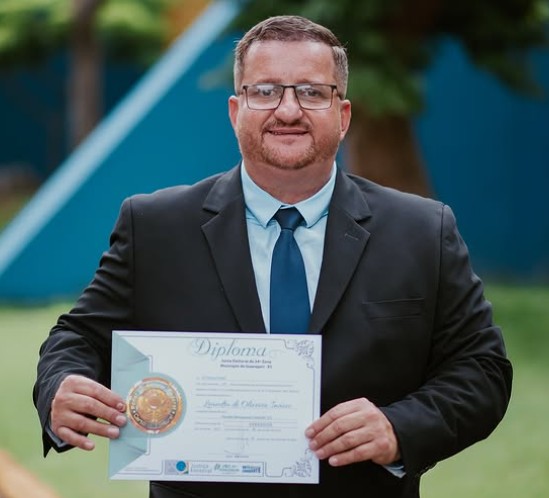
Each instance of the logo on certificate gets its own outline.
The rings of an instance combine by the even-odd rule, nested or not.
[[[184,400],[182,390],[174,381],[161,376],[146,377],[135,384],[130,391],[127,397],[127,413],[130,420],[135,427],[141,431],[152,435],[165,433],[175,428],[181,420],[184,409]]]

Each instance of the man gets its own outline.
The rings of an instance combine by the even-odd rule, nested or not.
[[[116,438],[126,421],[124,398],[109,390],[112,329],[275,332],[269,304],[271,254],[281,228],[273,217],[280,207],[296,206],[304,220],[293,233],[304,260],[309,309],[304,331],[323,335],[321,405],[322,416],[306,429],[311,448],[321,461],[319,485],[173,482],[151,482],[151,497],[331,497],[345,489],[359,489],[363,497],[418,497],[420,475],[438,462],[487,437],[504,416],[510,397],[512,373],[499,329],[492,322],[491,305],[485,300],[481,281],[472,271],[466,247],[459,234],[451,209],[439,202],[385,188],[337,169],[335,155],[350,125],[351,103],[345,99],[348,61],[343,46],[329,30],[298,16],[273,17],[252,28],[237,45],[234,70],[235,94],[229,100],[229,114],[243,158],[236,168],[193,185],[176,187],[126,199],[95,277],[71,312],[61,316],[42,347],[34,396],[44,431],[45,451],[75,446],[89,451],[95,446],[87,434]]]

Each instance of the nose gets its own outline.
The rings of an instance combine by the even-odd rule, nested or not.
[[[301,116],[302,110],[296,95],[295,89],[287,86],[284,90],[281,101],[275,112],[278,118],[289,121],[292,121]]]

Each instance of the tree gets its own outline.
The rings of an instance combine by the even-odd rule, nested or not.
[[[474,64],[490,72],[514,90],[533,96],[541,94],[528,67],[528,55],[532,49],[548,46],[549,4],[546,0],[251,0],[235,23],[235,28],[244,29],[271,15],[298,14],[330,27],[340,39],[347,42],[350,66],[349,95],[353,102],[353,119],[347,140],[349,168],[354,172],[383,184],[424,195],[432,194],[411,125],[411,117],[423,108],[421,73],[431,62],[441,41],[449,37],[459,41]]]
[[[67,81],[67,128],[71,148],[77,145],[96,125],[102,114],[102,64],[106,56],[121,60],[136,61],[148,66],[165,48],[169,37],[170,23],[168,9],[177,4],[177,0],[3,0],[0,3],[0,68],[5,70],[41,63],[53,54],[66,50],[69,58],[69,67]]]

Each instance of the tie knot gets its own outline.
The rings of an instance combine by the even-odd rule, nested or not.
[[[294,207],[284,209],[279,209],[274,217],[281,227],[281,229],[288,229],[294,231],[300,224],[303,220],[303,218],[299,211]]]

